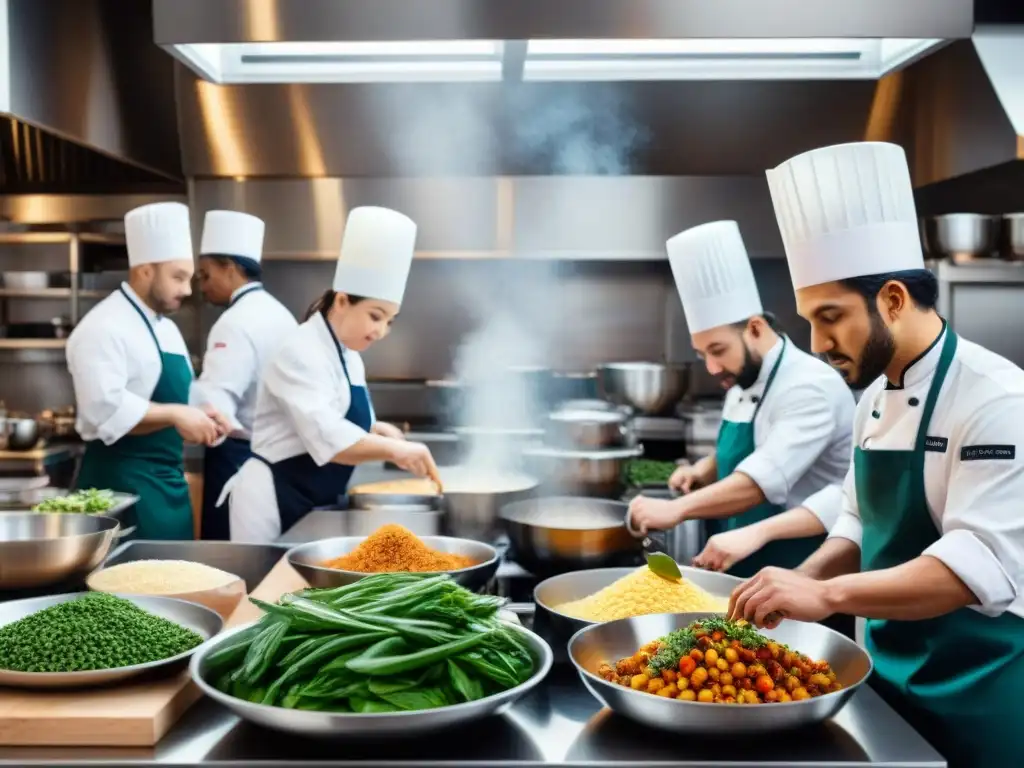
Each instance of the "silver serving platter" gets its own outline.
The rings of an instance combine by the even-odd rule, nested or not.
[[[167,669],[186,660],[204,646],[200,645],[189,651],[166,659],[130,666],[101,670],[59,673],[47,672],[19,672],[0,669],[0,686],[33,689],[78,688],[97,687],[124,681],[135,676]],[[223,629],[223,619],[215,612],[203,606],[177,599],[151,596],[118,595],[154,615],[164,618],[194,631],[207,641]],[[43,597],[0,603],[0,626],[5,626],[46,608],[91,594],[83,592]]]
[[[354,536],[324,539],[299,545],[289,550],[286,555],[289,564],[314,588],[331,588],[353,583],[374,574],[323,567],[321,563],[346,554],[352,551],[368,537]],[[494,547],[478,541],[441,536],[424,536],[419,538],[430,548],[442,552],[467,556],[478,561],[477,565],[462,569],[447,572],[458,583],[468,589],[476,590],[486,585],[494,577],[500,562],[500,555]]]
[[[823,625],[786,620],[774,630],[762,630],[763,634],[815,659],[828,660],[844,687],[841,691],[806,700],[781,703],[735,706],[668,699],[607,682],[597,674],[599,666],[632,655],[644,644],[713,614],[705,613],[682,613],[678,614],[657,614],[592,625],[577,632],[569,642],[569,655],[584,684],[595,697],[615,713],[647,726],[679,734],[730,736],[771,733],[818,724],[836,715],[857,689],[871,674],[873,665],[869,654],[852,640]]]
[[[441,729],[465,724],[502,713],[541,682],[550,670],[552,663],[551,649],[539,636],[517,624],[502,622],[512,629],[520,633],[528,645],[536,663],[535,675],[518,686],[479,700],[428,710],[374,714],[338,713],[306,711],[250,703],[221,692],[205,679],[208,658],[224,643],[254,624],[245,625],[225,633],[210,643],[205,644],[192,658],[190,669],[193,679],[204,694],[231,710],[244,720],[274,730],[308,736],[358,739],[403,738],[421,736]]]
[[[569,641],[576,632],[597,622],[582,619],[562,613],[555,607],[590,596],[633,572],[636,568],[621,567],[574,571],[549,578],[537,584],[534,590],[535,613],[534,628],[552,647],[557,661],[562,662],[567,660],[566,650]],[[679,566],[683,578],[716,597],[728,599],[733,589],[743,583],[742,579],[722,573],[704,570],[687,566]]]

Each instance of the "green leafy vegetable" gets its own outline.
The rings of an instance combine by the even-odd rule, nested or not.
[[[34,512],[98,514],[107,511],[116,506],[114,494],[111,490],[99,490],[94,489],[82,490],[63,496],[59,496],[43,500],[32,508]]]
[[[649,661],[649,666],[658,673],[667,668],[675,668],[681,658],[697,647],[699,638],[720,630],[728,641],[738,640],[743,647],[753,650],[765,646],[770,642],[768,638],[758,632],[755,627],[745,622],[738,622],[719,617],[710,617],[692,623],[686,628],[673,631],[659,640],[660,647],[657,652]]]
[[[667,485],[672,474],[678,468],[674,462],[658,461],[647,459],[633,459],[626,465],[626,480],[629,485],[635,487]]]

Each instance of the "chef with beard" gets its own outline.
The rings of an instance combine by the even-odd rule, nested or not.
[[[770,315],[765,313],[738,226],[734,221],[718,221],[692,228],[670,239],[666,247],[694,348],[704,360],[708,371],[727,391],[715,452],[691,466],[679,468],[669,482],[685,494],[676,500],[658,500],[640,496],[630,503],[629,517],[634,530],[667,529],[691,519],[706,519],[713,532],[741,529],[799,505],[822,518],[822,525],[827,529],[838,512],[834,485],[841,482],[849,466],[854,399],[844,381],[824,362],[802,351],[774,327]],[[823,540],[819,537],[773,541],[730,569],[734,575],[751,575],[767,564],[790,568],[798,566]]]
[[[144,539],[184,540],[193,539],[193,517],[188,485],[184,471],[184,442],[212,445],[230,430],[230,422],[212,408],[201,409],[188,405],[193,372],[186,344],[177,325],[169,317],[191,293],[193,254],[188,207],[178,202],[149,204],[132,210],[124,217],[129,266],[129,280],[85,315],[68,339],[66,356],[75,391],[77,410],[77,430],[87,445],[78,480],[78,487],[108,489],[140,496],[136,508],[138,535]]]
[[[814,622],[839,611],[867,618],[865,644],[874,661],[874,687],[955,766],[987,766],[1015,760],[1024,752],[1024,731],[1015,704],[1024,682],[1024,455],[1017,455],[1024,435],[1024,372],[1009,361],[957,335],[936,311],[937,282],[924,266],[910,176],[902,148],[882,142],[832,146],[799,155],[767,173],[800,312],[811,324],[813,350],[825,354],[852,384],[870,384],[859,402],[854,425],[854,459],[844,487],[843,510],[826,543],[797,571],[767,568],[733,592],[730,614],[769,626],[781,617]]]

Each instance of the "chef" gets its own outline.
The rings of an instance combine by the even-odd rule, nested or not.
[[[854,398],[842,379],[824,362],[798,349],[789,339],[776,330],[763,309],[750,262],[736,221],[716,221],[687,230],[667,241],[669,259],[695,351],[704,359],[708,371],[727,391],[715,452],[691,467],[682,468],[672,477],[672,484],[688,493],[672,501],[638,497],[630,503],[631,525],[641,530],[670,528],[690,519],[707,519],[713,532],[743,528],[805,502],[817,513],[811,496],[842,479],[849,465]],[[767,563],[794,568],[818,547],[820,538],[776,540],[731,568],[734,575],[751,575]],[[818,513],[835,517],[837,506],[825,504]]]
[[[874,687],[946,757],[952,767],[993,765],[1024,754],[1024,729],[1014,703],[1024,683],[1024,513],[1024,372],[1005,359],[957,335],[936,311],[937,282],[924,266],[910,177],[903,149],[883,142],[832,146],[797,156],[767,174],[801,315],[811,323],[813,349],[827,356],[851,383],[870,383],[858,405],[854,427],[854,461],[845,483],[843,510],[825,545],[797,572],[768,568],[734,591],[730,612],[764,625],[773,613],[812,622],[839,611],[867,618],[865,642],[875,664]]]
[[[210,445],[228,431],[228,421],[213,408],[201,409],[188,405],[193,373],[186,345],[178,327],[169,317],[191,293],[193,255],[188,208],[184,204],[168,202],[146,205],[132,210],[124,217],[129,266],[129,280],[84,316],[67,341],[66,355],[77,402],[77,430],[87,444],[78,480],[78,487],[108,489],[140,496],[136,508],[139,536],[144,539],[184,540],[193,539],[193,518],[188,486],[184,472],[183,442]]]
[[[192,387],[190,401],[193,405],[214,407],[231,421],[231,433],[221,444],[205,449],[204,463],[202,538],[216,540],[229,540],[228,505],[216,505],[225,484],[251,455],[250,444],[260,373],[280,342],[297,324],[291,312],[263,288],[261,281],[261,260],[265,228],[264,221],[254,216],[237,211],[213,210],[205,214],[199,261],[200,285],[205,299],[214,305],[226,308],[210,329],[201,375]]]
[[[404,439],[397,428],[377,422],[367,388],[365,369],[360,353],[385,337],[398,316],[414,252],[416,225],[410,218],[390,209],[363,206],[350,211],[332,286],[316,305],[316,311],[286,337],[264,370],[258,394],[252,441],[254,455],[226,485],[224,495],[230,495],[231,541],[271,542],[316,507],[333,505],[344,495],[355,464],[389,461],[416,475],[437,480],[437,468],[427,447]]]

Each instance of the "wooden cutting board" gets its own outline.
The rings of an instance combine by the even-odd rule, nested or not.
[[[171,678],[97,690],[45,693],[0,689],[0,746],[96,746],[147,747],[155,745],[184,713],[201,695],[186,670]],[[309,586],[283,558],[251,594],[260,599],[273,603],[284,593]],[[259,618],[260,610],[244,599],[226,623],[229,628]]]

